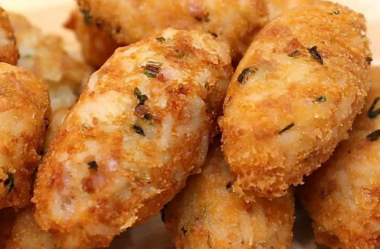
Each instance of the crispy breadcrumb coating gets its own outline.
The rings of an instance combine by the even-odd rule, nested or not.
[[[32,178],[40,159],[45,132],[50,119],[50,109],[48,93],[46,88],[42,82],[36,78],[33,74],[22,69],[5,63],[0,63],[0,118],[1,122],[0,129],[0,208],[13,207],[20,208],[28,204],[31,198]]]
[[[13,31],[12,27],[9,20],[7,13],[0,7],[0,62],[9,63],[7,64],[15,65],[17,64],[18,56],[19,58],[19,53],[17,48],[16,41]]]
[[[321,2],[296,8],[271,21],[257,36],[242,60],[231,82],[224,107],[224,117],[219,120],[223,136],[223,150],[227,161],[236,180],[234,184],[234,190],[245,196],[248,201],[257,197],[275,198],[284,195],[290,186],[302,183],[302,178],[318,168],[320,164],[328,159],[339,141],[345,139],[354,119],[361,109],[369,86],[369,67],[368,58],[372,56],[369,48],[364,17],[343,6],[327,2]]]
[[[69,239],[58,242],[65,248],[90,248],[108,246],[113,237],[132,225],[138,220],[142,221],[157,214],[162,207],[182,188],[189,173],[198,169],[203,164],[208,150],[209,140],[215,132],[216,118],[220,111],[232,71],[227,45],[207,34],[196,31],[179,31],[168,29],[159,34],[164,40],[153,37],[124,48],[119,48],[101,69],[92,75],[81,97],[70,112],[52,145],[39,170],[35,189],[36,217],[38,224],[45,230],[71,235]]]
[[[380,213],[380,140],[378,140],[380,133],[379,99],[380,95],[380,68],[372,69],[372,83],[363,113],[356,119],[352,130],[349,135],[349,139],[341,143],[332,157],[322,167],[305,180],[306,184],[300,190],[303,203],[314,221],[313,225],[316,238],[318,243],[334,248],[353,249],[371,249],[380,244],[380,225],[379,221]]]
[[[106,32],[97,27],[95,23],[87,21],[86,16],[83,16],[79,10],[74,10],[71,14],[69,20],[65,23],[65,27],[73,31],[81,45],[82,53],[83,57],[87,64],[91,66],[96,69],[100,68],[119,46],[113,38]]]
[[[181,30],[201,30],[209,32],[215,36],[221,37],[227,41],[231,48],[231,55],[234,60],[240,58],[244,53],[251,42],[255,33],[266,23],[268,15],[266,1],[262,0],[181,0],[174,1],[168,0],[96,0],[77,0],[81,10],[84,14],[86,19],[89,23],[93,22],[104,29],[113,36],[118,43],[127,44],[131,44],[151,35],[153,33],[164,29],[170,27]]]
[[[284,249],[289,247],[292,241],[292,231],[294,220],[294,200],[292,192],[285,196],[271,201],[260,197],[254,203],[246,203],[243,198],[232,192],[232,177],[225,161],[219,145],[215,145],[210,151],[207,159],[202,168],[202,174],[190,176],[184,189],[163,211],[163,218],[177,249],[194,249],[207,248],[230,249],[266,249]]]

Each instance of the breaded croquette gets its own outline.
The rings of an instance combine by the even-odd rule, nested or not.
[[[263,198],[258,198],[256,202],[246,203],[243,198],[232,192],[231,186],[232,177],[225,161],[219,145],[215,145],[210,151],[206,161],[202,168],[202,174],[190,176],[184,189],[163,211],[162,216],[177,249],[192,249],[207,248],[230,249],[250,249],[254,248],[267,249],[284,249],[291,245],[292,238],[292,231],[294,220],[294,199],[291,192],[285,196],[271,201]]]
[[[233,189],[249,201],[259,197],[273,198],[283,196],[291,185],[301,184],[303,176],[308,175],[330,157],[338,142],[346,138],[354,119],[363,106],[370,79],[369,64],[371,59],[364,17],[341,5],[325,1],[296,8],[271,21],[257,36],[237,68],[230,85],[224,106],[224,117],[219,120],[223,136],[223,151],[232,173],[236,178]]]
[[[90,20],[87,15],[82,15],[79,10],[76,10],[71,13],[69,20],[66,22],[65,27],[72,30],[75,34],[81,46],[82,54],[84,59],[86,63],[96,69],[100,68],[119,46],[113,38],[106,32],[97,27],[95,23]]]
[[[372,70],[372,83],[363,113],[356,119],[348,139],[340,144],[332,157],[319,169],[309,177],[305,179],[306,184],[300,188],[300,193],[304,205],[314,221],[313,226],[317,242],[332,248],[353,249],[371,249],[380,244],[380,226],[379,222],[380,212],[380,153],[380,115],[379,103],[380,95],[380,67]]]
[[[18,62],[19,66],[32,72],[38,77],[42,79],[44,83],[48,85],[51,104],[53,110],[63,107],[69,108],[76,102],[83,80],[87,79],[91,71],[85,64],[72,58],[64,49],[64,43],[61,37],[54,35],[43,35],[40,30],[32,25],[26,18],[21,15],[10,13],[9,16],[17,39],[20,52],[20,58]]]
[[[34,216],[34,210],[33,206],[28,208],[17,213],[17,217],[14,223],[13,229],[10,237],[7,242],[5,249],[59,249],[55,244],[51,234],[43,230],[39,227],[35,221]]]
[[[184,185],[188,175],[192,172],[199,170],[206,157],[210,138],[214,135],[216,128],[216,118],[220,113],[232,72],[231,61],[227,45],[208,34],[196,31],[179,31],[168,29],[156,36],[117,50],[101,69],[92,75],[80,98],[70,112],[39,169],[35,188],[36,220],[41,227],[46,230],[72,235],[71,239],[58,243],[64,248],[91,248],[108,246],[114,236],[139,221],[143,221],[157,214],[162,208]]]
[[[93,22],[113,36],[118,43],[125,44],[131,44],[140,40],[154,33],[169,27],[181,30],[202,30],[216,36],[221,37],[227,41],[231,48],[231,55],[234,61],[240,59],[253,39],[254,34],[266,23],[268,14],[265,0],[179,0],[175,1],[165,0],[158,1],[152,0],[77,0],[81,10],[88,22]]]
[[[16,41],[12,27],[11,27],[9,19],[7,14],[0,6],[0,62],[9,63],[7,64],[15,65],[17,64],[18,56],[19,58],[19,53],[16,45]]]
[[[4,63],[0,63],[0,118],[1,122],[0,129],[0,209],[8,207],[20,208],[30,203],[32,189],[32,179],[39,161],[46,129],[50,118],[50,109],[48,93],[45,85],[31,73],[11,65]]]

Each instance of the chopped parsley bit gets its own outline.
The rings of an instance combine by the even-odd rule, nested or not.
[[[366,57],[366,62],[367,60],[368,65],[371,65],[371,63],[373,60],[374,59],[370,57]]]
[[[96,161],[92,161],[88,163],[89,169],[94,170],[98,170],[98,163],[97,165]]]
[[[322,96],[319,97],[319,99],[318,97],[316,101],[319,102],[326,102],[326,97]]]
[[[200,21],[209,22],[210,21],[209,14],[210,13],[206,13],[204,16],[204,18],[203,18],[200,16],[196,16],[194,17],[197,21],[202,22]]]
[[[133,129],[134,129],[136,133],[142,136],[145,136],[145,134],[143,130],[140,126],[136,125],[133,125]]]
[[[374,101],[370,108],[369,109],[367,114],[370,119],[373,119],[377,117],[380,113],[380,109],[375,110],[375,108],[377,104],[380,99],[380,97],[377,97]]]
[[[327,14],[334,15],[339,15],[340,13],[340,11],[338,10],[334,10],[336,11],[330,12]]]
[[[7,172],[8,177],[4,182],[4,187],[5,185],[8,189],[8,194],[11,193],[15,186],[15,179],[13,173],[9,172]]]
[[[233,183],[232,182],[228,182],[226,186],[226,188],[229,192],[231,190]]]
[[[292,123],[290,124],[280,131],[279,134],[281,134],[288,130],[289,130],[296,124]]]
[[[81,10],[81,11],[83,15],[85,24],[87,25],[91,25],[92,18],[90,14],[90,11],[88,10]]]
[[[142,94],[140,90],[136,87],[134,90],[134,93],[138,100],[139,100],[139,104],[137,105],[144,105],[145,103],[148,99],[148,97],[147,96]]]
[[[380,130],[377,130],[373,132],[366,136],[368,137],[365,137],[371,141],[371,142],[374,141],[378,140],[378,139],[380,136]]]
[[[319,54],[317,50],[317,46],[314,46],[308,50],[313,57],[321,64],[323,65],[324,64],[323,59],[320,54]]]
[[[156,78],[156,77],[159,73],[162,63],[158,62],[150,61],[148,61],[144,68],[144,72],[143,72],[147,77],[152,78]]]
[[[101,28],[102,24],[101,20],[97,19],[95,23],[96,23],[96,26],[99,30]]]
[[[294,51],[288,54],[289,57],[298,57],[300,54],[301,53],[297,50]]]
[[[245,69],[244,69],[238,77],[238,82],[244,84],[246,80],[248,75],[254,73],[256,73],[258,69],[254,67],[249,67]]]
[[[207,32],[209,33],[216,38],[219,36],[217,34],[210,31]]]
[[[159,37],[155,39],[159,42],[163,42],[167,40],[163,37]]]
[[[122,27],[118,26],[115,31],[116,31],[116,34],[120,33],[121,29],[121,28]]]
[[[182,227],[181,230],[182,231],[185,236],[188,231],[185,227]]]
[[[24,55],[23,58],[28,59],[33,58],[33,55],[27,54],[29,55]],[[19,54],[19,56],[20,56],[20,55]]]
[[[144,117],[144,119],[148,120],[152,120],[153,116],[153,115],[149,113],[145,113],[143,117]]]

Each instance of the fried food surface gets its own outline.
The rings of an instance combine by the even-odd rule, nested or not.
[[[100,68],[119,46],[113,38],[107,32],[102,30],[94,23],[90,20],[86,19],[86,15],[83,16],[79,10],[76,10],[71,13],[69,20],[65,24],[66,28],[71,29],[75,34],[77,38],[81,45],[82,53],[83,57],[87,64],[91,66],[96,69]]]
[[[43,35],[40,30],[32,25],[26,18],[21,15],[9,13],[11,23],[14,29],[20,52],[20,57],[18,65],[32,72],[38,77],[42,79],[44,83],[48,85],[51,104],[53,110],[63,107],[71,107],[77,100],[83,80],[85,80],[91,71],[85,64],[72,58],[64,49],[64,43],[61,37],[54,35]]]
[[[252,40],[255,33],[265,24],[267,16],[266,2],[263,0],[243,0],[239,1],[233,0],[182,0],[176,1],[164,0],[160,1],[154,0],[77,0],[77,1],[87,20],[94,22],[110,33],[114,37],[118,43],[127,44],[131,44],[150,35],[153,32],[157,32],[169,27],[181,30],[202,30],[223,38],[227,41],[231,48],[232,58],[236,59],[242,56]]]
[[[5,249],[57,249],[59,248],[55,245],[51,234],[47,232],[42,230],[35,221],[34,216],[34,208],[30,207],[25,209],[18,212],[16,220],[14,223],[13,230],[11,236],[6,245]]]
[[[284,13],[296,7],[307,4],[317,1],[318,0],[267,0],[268,4],[268,8],[269,16],[270,20],[271,20],[283,13]]]
[[[366,28],[364,17],[343,6],[327,2],[321,2],[294,9],[275,19],[260,32],[245,55],[236,71],[229,88],[224,108],[224,117],[219,120],[223,136],[223,150],[227,161],[236,180],[234,184],[234,190],[245,196],[248,201],[258,196],[272,198],[284,195],[289,186],[302,183],[302,177],[309,174],[329,158],[338,142],[347,137],[347,132],[351,127],[354,119],[361,109],[369,86],[369,65],[368,60],[371,56],[365,32]]]
[[[0,62],[4,62],[12,65],[16,65],[18,59],[19,53],[17,48],[16,41],[7,13],[0,7]]]
[[[39,154],[41,151],[46,128],[49,121],[50,110],[48,93],[44,85],[29,72],[11,65],[4,63],[0,63],[0,118],[1,122],[0,129],[0,208],[11,207],[19,208],[24,206],[30,202],[31,194],[31,186],[32,176],[36,168],[40,158]]]
[[[0,247],[1,249],[5,248],[8,240],[11,236],[13,225],[15,221],[16,217],[16,213],[13,208],[6,208],[0,210]]]
[[[57,135],[62,125],[70,110],[70,108],[65,107],[61,107],[61,108],[54,110],[51,117],[51,121],[47,131],[46,137],[44,143],[44,149],[45,155],[48,151],[49,147],[51,143]]]
[[[272,201],[259,197],[256,202],[246,203],[243,198],[232,192],[231,182],[233,178],[225,161],[219,145],[211,147],[206,161],[202,168],[202,174],[190,176],[184,190],[174,198],[163,211],[163,219],[177,248],[196,249],[203,248],[236,249],[269,248],[274,249],[287,248],[292,243],[292,229],[294,221],[294,199],[292,193]]]
[[[43,229],[76,236],[62,243],[63,248],[90,248],[108,246],[113,237],[132,225],[138,220],[144,220],[156,214],[182,188],[189,173],[202,165],[206,156],[210,137],[215,133],[216,117],[220,112],[232,71],[227,45],[217,40],[208,34],[195,31],[178,31],[169,29],[158,35],[164,39],[151,38],[124,48],[119,48],[101,69],[92,75],[78,102],[70,112],[52,145],[39,170],[35,189],[36,217],[38,223]]]
[[[332,157],[322,167],[305,180],[306,184],[300,190],[303,203],[314,221],[313,225],[316,238],[318,243],[334,248],[353,249],[371,249],[380,244],[380,226],[379,222],[380,210],[380,171],[379,167],[380,161],[379,151],[380,147],[379,133],[380,125],[379,109],[380,85],[380,67],[372,70],[372,84],[363,113],[357,118],[347,140],[341,143]]]

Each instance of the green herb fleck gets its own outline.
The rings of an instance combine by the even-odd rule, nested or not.
[[[207,32],[210,33],[213,37],[217,38],[219,36],[217,34],[210,31]]]
[[[157,41],[162,43],[163,42],[167,40],[163,37],[159,37],[155,39],[157,40]]]
[[[238,77],[238,82],[244,84],[246,81],[249,74],[251,74],[256,73],[258,69],[254,67],[247,67],[249,68],[245,68]]]
[[[316,101],[319,102],[326,102],[327,99],[325,98],[327,97],[321,96],[319,98],[318,97]]]
[[[296,124],[292,123],[290,124],[280,131],[279,134],[281,134],[288,130],[289,130]]]
[[[139,104],[137,105],[144,105],[145,103],[148,99],[148,97],[147,96],[142,94],[140,90],[136,87],[134,90],[134,93],[138,100],[139,100]]]
[[[226,188],[229,192],[231,190],[233,183],[232,182],[228,182],[226,186]]]
[[[148,120],[152,120],[153,119],[153,115],[149,113],[145,113],[143,117],[144,117],[144,119]]]
[[[90,11],[88,10],[81,10],[82,13],[84,18],[84,23],[87,25],[91,25],[92,18],[90,14]]]
[[[9,172],[7,172],[8,177],[4,182],[4,186],[8,188],[8,194],[11,193],[15,186],[15,179],[13,173]]]
[[[380,109],[377,109],[375,110],[377,104],[380,99],[380,97],[377,97],[374,101],[369,109],[367,114],[370,119],[373,119],[377,117],[380,113]]]
[[[366,136],[368,137],[365,137],[371,141],[375,141],[379,139],[378,138],[380,137],[380,129],[378,130],[377,130],[373,132]]]
[[[150,61],[148,61],[144,68],[144,72],[143,72],[147,77],[152,78],[157,78],[155,77],[159,74],[162,63],[158,62]]]
[[[370,57],[366,57],[366,62],[367,60],[368,65],[371,65],[371,63],[373,60],[374,59]]]
[[[322,56],[318,53],[317,48],[317,46],[314,46],[308,50],[313,57],[321,64],[323,65],[324,64]]]
[[[340,13],[340,11],[338,10],[334,10],[333,12],[329,12],[328,14],[333,15],[339,15]]]
[[[119,34],[121,30],[121,27],[119,26],[117,26],[115,31],[117,35],[118,34]]]
[[[185,234],[189,231],[184,227],[182,227],[181,230],[184,235],[187,235]]]
[[[143,130],[140,126],[136,125],[133,125],[133,129],[134,129],[136,133],[142,136],[145,136],[145,134]]]
[[[288,54],[289,57],[298,57],[300,54],[301,53],[297,50],[294,51]]]
[[[92,161],[88,163],[89,169],[94,170],[98,170],[98,163],[97,165],[96,161]]]

